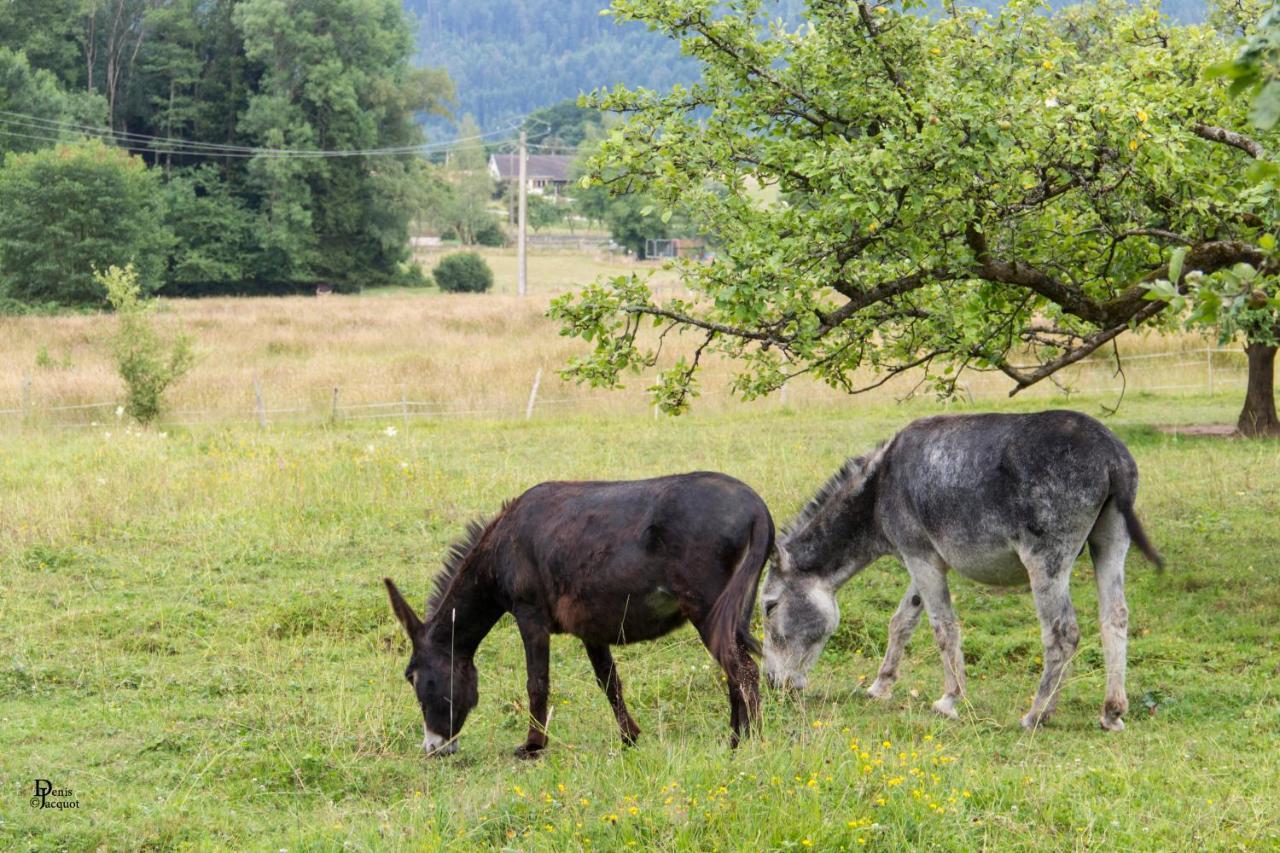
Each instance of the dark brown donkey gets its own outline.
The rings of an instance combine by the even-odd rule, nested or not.
[[[727,675],[734,747],[759,719],[758,670],[750,655],[759,649],[748,628],[759,577],[774,545],[774,523],[762,499],[744,483],[722,474],[702,472],[629,482],[549,482],[534,487],[506,505],[488,525],[472,523],[464,540],[453,546],[429,602],[427,619],[421,621],[390,579],[385,580],[393,609],[412,642],[412,655],[405,675],[415,689],[424,716],[424,751],[435,754],[454,752],[459,731],[478,699],[474,652],[504,612],[513,613],[525,648],[531,721],[526,742],[516,750],[517,757],[535,757],[547,743],[550,634],[567,632],[582,640],[599,684],[612,704],[625,744],[634,742],[640,730],[626,708],[609,646],[655,639],[690,621]]]

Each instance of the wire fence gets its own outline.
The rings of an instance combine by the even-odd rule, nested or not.
[[[577,392],[564,396],[549,396],[542,391],[543,369],[536,369],[526,395],[451,401],[422,399],[431,396],[429,387],[412,394],[406,385],[374,380],[346,390],[334,385],[322,403],[312,391],[306,400],[288,399],[290,388],[268,388],[256,374],[248,387],[233,379],[202,382],[203,388],[244,388],[244,405],[170,409],[160,424],[175,426],[245,422],[266,428],[274,424],[295,422],[328,423],[380,421],[390,424],[426,419],[530,419],[589,413],[659,413],[645,390]],[[1207,347],[1202,349],[1123,355],[1120,372],[1113,357],[1085,359],[1028,394],[1120,394],[1126,392],[1185,392],[1212,395],[1244,386],[1247,379],[1247,361],[1240,350]],[[0,397],[0,429],[39,427],[82,429],[101,427],[125,419],[124,400],[66,401],[42,395],[31,373],[20,376],[17,399]],[[799,408],[816,405],[831,405],[849,397],[811,382],[803,387],[787,385],[770,398],[772,405]],[[999,375],[975,374],[971,381],[957,382],[957,394],[971,402],[1007,398],[1010,385]],[[724,406],[743,405],[727,389],[700,392],[698,402]],[[919,390],[904,376],[895,390],[885,386],[900,399]],[[393,387],[400,388],[398,399],[376,398]]]

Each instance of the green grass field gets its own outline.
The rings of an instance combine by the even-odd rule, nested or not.
[[[1280,847],[1280,444],[1160,434],[1147,423],[1233,421],[1237,399],[1132,397],[1110,424],[1130,446],[1143,473],[1138,508],[1170,566],[1163,576],[1132,554],[1129,565],[1131,628],[1128,731],[1110,736],[1096,727],[1104,683],[1091,570],[1082,557],[1074,592],[1084,638],[1058,714],[1045,730],[1027,735],[1016,725],[1039,678],[1040,638],[1029,594],[953,582],[971,690],[959,724],[933,716],[928,707],[940,691],[940,665],[927,627],[916,633],[893,702],[875,705],[858,691],[874,673],[905,573],[890,560],[875,564],[841,591],[842,622],[800,698],[764,691],[764,737],[731,754],[721,679],[691,629],[616,652],[632,712],[644,731],[636,749],[620,749],[612,716],[575,639],[553,642],[551,748],[543,760],[521,763],[510,754],[525,733],[523,655],[507,617],[479,650],[481,700],[450,759],[421,756],[421,715],[402,675],[408,652],[379,580],[389,574],[420,603],[446,546],[469,520],[542,479],[635,477],[701,468],[725,470],[758,488],[782,524],[841,461],[935,407],[924,403],[692,415],[680,420],[599,416],[560,420],[394,424],[258,429],[13,431],[0,438],[0,849],[76,849],[599,849],[984,848],[1229,849]],[[28,805],[37,777],[74,790],[77,810],[35,810]],[[1096,415],[1100,400],[1072,403]]]

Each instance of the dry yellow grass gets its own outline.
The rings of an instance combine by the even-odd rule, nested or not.
[[[165,300],[159,318],[165,326],[183,328],[194,337],[199,364],[169,395],[173,421],[255,417],[254,377],[258,378],[270,419],[329,415],[335,387],[342,407],[370,406],[345,413],[398,416],[400,410],[369,405],[410,400],[413,412],[507,416],[522,414],[535,373],[542,368],[539,415],[576,408],[640,412],[650,407],[643,391],[652,377],[631,377],[626,392],[612,393],[562,383],[555,372],[585,345],[559,336],[555,324],[542,316],[551,297],[602,275],[654,269],[647,265],[562,253],[534,253],[529,258],[530,297],[515,297],[515,254],[504,249],[484,252],[495,272],[495,293],[476,296],[395,290],[355,296]],[[104,314],[42,318],[0,318],[0,412],[0,427],[20,423],[24,378],[30,376],[30,402],[37,417],[83,423],[112,416],[109,408],[53,411],[53,407],[116,402],[123,392],[109,360],[106,342],[115,322]],[[1183,350],[1185,356],[1130,360],[1126,370],[1129,391],[1208,388],[1205,340],[1194,336],[1162,337],[1125,335],[1120,350],[1131,357]],[[742,406],[727,393],[734,365],[713,361],[706,368],[699,408]],[[1066,372],[1059,380],[1077,390],[1096,392],[1120,385],[1108,365],[1093,363]],[[785,402],[793,407],[847,401],[842,393],[806,379],[789,385]],[[1215,390],[1227,394],[1242,379],[1240,356],[1219,353],[1215,359]],[[965,384],[975,399],[1004,396],[1011,384],[999,374],[969,374]],[[877,400],[897,398],[909,393],[919,376],[902,376],[868,395]],[[1039,398],[1062,394],[1051,382],[1024,393]],[[671,358],[688,349],[678,341],[665,352]],[[777,406],[777,398],[745,405]],[[678,289],[678,282],[668,276],[662,286]]]

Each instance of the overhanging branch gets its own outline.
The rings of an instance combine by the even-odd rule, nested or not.
[[[1192,127],[1192,132],[1206,140],[1231,146],[1243,151],[1254,159],[1266,159],[1266,152],[1262,145],[1243,134],[1216,126],[1201,124],[1197,124]]]

